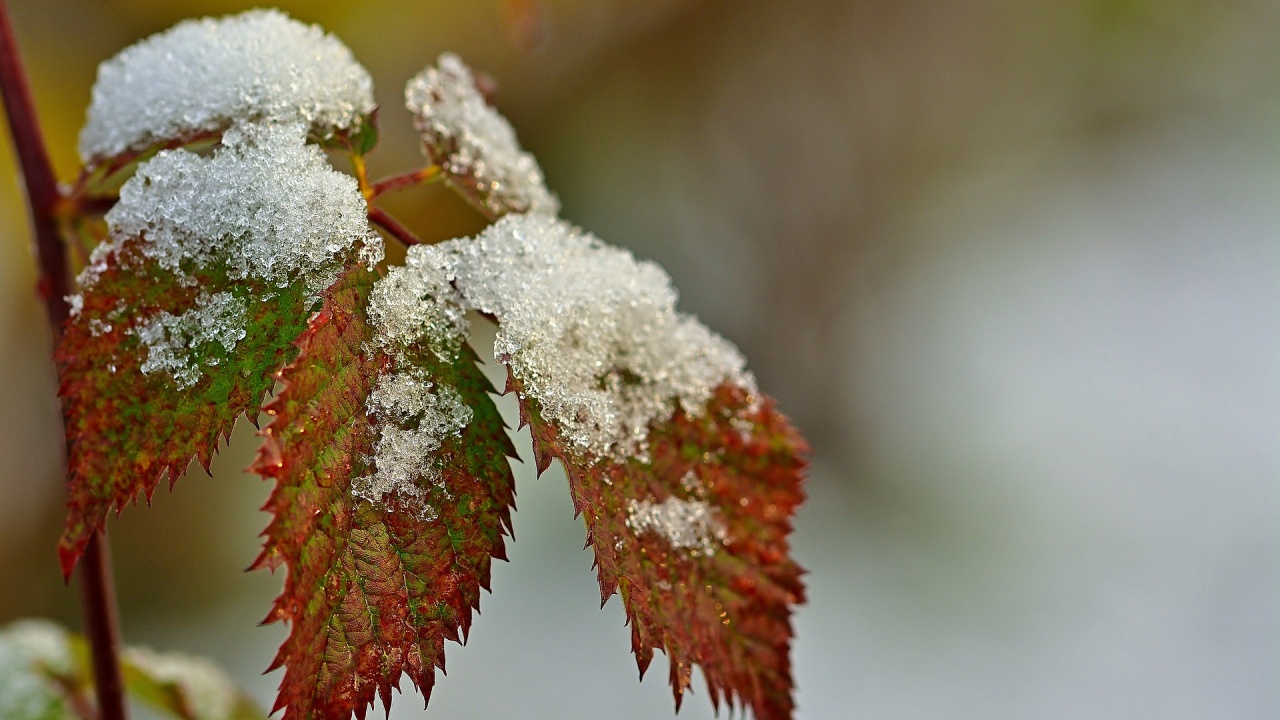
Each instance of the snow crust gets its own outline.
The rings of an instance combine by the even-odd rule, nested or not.
[[[495,315],[500,323],[494,348],[571,449],[597,458],[646,459],[650,424],[667,420],[677,407],[692,415],[701,415],[715,387],[726,382],[754,390],[754,379],[746,370],[739,350],[691,316],[675,311],[677,296],[666,273],[654,263],[637,261],[629,252],[609,246],[563,221],[539,214],[507,215],[474,238],[410,248],[404,274],[415,276],[415,287],[442,289],[437,296],[421,296],[431,307],[383,304],[374,318],[381,333],[398,334],[421,318],[455,317],[468,308]]]
[[[711,556],[727,538],[727,532],[716,510],[701,500],[683,500],[672,496],[660,503],[645,501],[629,500],[626,524],[637,536],[647,532],[656,533],[668,541],[673,548],[690,550],[692,554]]]
[[[299,122],[322,137],[353,126],[375,109],[371,77],[341,41],[314,25],[305,25],[276,10],[253,10],[229,17],[188,20],[130,46],[100,65],[78,150],[86,164],[161,141],[180,139],[225,128],[238,121]]]
[[[488,210],[495,216],[510,212],[539,212],[555,215],[560,205],[547,188],[541,169],[532,155],[522,150],[510,123],[487,103],[477,88],[472,71],[455,55],[447,53],[440,56],[435,67],[428,67],[408,82],[405,93],[407,108],[415,115],[415,126],[421,135],[424,153],[450,176],[460,179],[462,185],[474,184]]]

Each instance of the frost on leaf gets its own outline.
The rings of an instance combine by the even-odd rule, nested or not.
[[[444,670],[444,641],[466,637],[481,588],[488,588],[491,557],[505,558],[503,536],[509,528],[515,488],[507,458],[515,455],[474,353],[460,338],[460,314],[449,321],[443,298],[425,290],[434,284],[411,267],[395,268],[373,288],[373,273],[357,268],[325,293],[323,306],[298,342],[299,357],[279,375],[284,389],[266,411],[274,417],[253,470],[277,484],[265,508],[273,514],[256,568],[287,567],[285,587],[267,619],[290,623],[290,633],[272,665],[286,669],[275,709],[285,709],[284,719],[363,717],[377,696],[387,705],[403,673],[429,698],[437,667]]]
[[[130,46],[100,66],[78,148],[86,164],[171,141],[182,141],[221,131],[238,121],[301,123],[321,139],[339,131],[355,130],[375,108],[370,76],[341,41],[316,26],[305,25],[276,10],[254,10],[230,17],[190,20]]]
[[[507,213],[537,212],[555,215],[560,205],[546,187],[541,169],[532,155],[522,150],[510,123],[488,104],[478,89],[471,71],[456,55],[446,53],[440,57],[436,66],[426,68],[406,85],[406,106],[415,115],[415,125],[421,136],[423,150],[429,160],[442,168],[446,177],[463,195],[492,218]]]
[[[152,493],[164,476],[175,482],[195,457],[205,466],[240,414],[256,415],[262,396],[272,388],[275,372],[294,357],[292,341],[302,331],[319,295],[347,265],[374,262],[381,257],[381,240],[368,226],[364,201],[353,179],[330,168],[320,148],[305,144],[305,129],[299,125],[248,125],[232,128],[210,158],[182,150],[164,151],[142,165],[121,190],[120,200],[106,217],[111,236],[96,249],[78,279],[79,291],[57,355],[69,446],[69,516],[59,551],[68,574],[88,538],[109,513]]]
[[[411,262],[442,271],[467,306],[494,316],[499,324],[494,353],[509,367],[509,386],[520,398],[522,419],[531,426],[539,470],[558,457],[566,468],[576,511],[584,514],[599,573],[603,600],[620,590],[632,628],[632,645],[643,672],[657,647],[668,655],[677,703],[688,686],[692,664],[701,665],[713,703],[744,704],[762,720],[791,717],[790,611],[804,597],[799,568],[788,556],[792,515],[801,500],[806,444],[768,399],[760,398],[736,348],[675,307],[676,295],[665,272],[553,218],[531,215],[507,215],[474,239],[410,248]]]

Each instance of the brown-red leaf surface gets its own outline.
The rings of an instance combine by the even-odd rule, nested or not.
[[[272,388],[275,372],[294,356],[292,341],[305,327],[313,302],[303,288],[267,288],[246,280],[232,281],[215,269],[194,271],[185,282],[144,255],[139,240],[129,240],[112,252],[93,286],[82,293],[83,306],[67,323],[57,353],[68,446],[68,516],[59,549],[64,574],[69,574],[92,533],[102,526],[108,513],[150,496],[165,477],[171,486],[196,458],[206,469],[220,442],[228,437],[241,414],[256,417],[263,396]],[[189,349],[191,362],[202,368],[200,379],[185,387],[165,371],[141,372],[149,353],[138,331],[163,313],[178,315],[197,306],[203,295],[222,290],[243,303],[245,336],[230,350],[213,341]]]
[[[275,418],[262,432],[266,440],[252,470],[277,484],[265,507],[273,515],[256,568],[287,567],[285,586],[266,620],[289,622],[290,633],[272,665],[286,669],[275,709],[284,709],[284,720],[363,718],[376,696],[386,704],[403,673],[429,698],[437,668],[444,669],[444,641],[465,638],[482,588],[488,587],[492,557],[505,558],[503,535],[509,530],[515,489],[507,457],[515,454],[472,350],[464,345],[457,360],[447,364],[426,350],[396,359],[373,347],[365,309],[374,274],[356,268],[326,293],[322,308],[298,341],[299,358],[280,373],[283,389],[266,410]],[[353,481],[370,474],[378,434],[366,408],[380,373],[401,362],[411,362],[437,385],[454,387],[472,411],[471,422],[457,435],[441,442],[439,462],[443,483],[420,482],[424,500],[436,511],[427,518],[389,494],[376,503],[352,493]]]
[[[725,384],[717,389],[704,412],[696,417],[677,410],[669,421],[650,426],[648,461],[632,460],[623,464],[584,456],[567,449],[554,426],[541,418],[535,402],[526,396],[519,381],[511,377],[509,385],[521,399],[521,421],[530,424],[539,471],[557,457],[565,467],[576,512],[584,515],[604,601],[620,591],[632,631],[632,644],[642,675],[658,648],[667,654],[677,709],[689,684],[693,664],[701,667],[712,703],[750,706],[758,720],[790,719],[793,709],[790,653],[792,607],[805,599],[800,567],[790,558],[788,539],[795,510],[801,500],[807,445],[769,398],[755,400],[742,388]],[[698,511],[698,522],[681,522],[680,512],[674,514],[676,530],[668,535],[660,529],[663,507]],[[690,543],[690,533],[704,535]]]

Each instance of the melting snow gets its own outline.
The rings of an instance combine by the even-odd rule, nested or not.
[[[713,555],[727,537],[723,523],[714,509],[702,500],[689,501],[671,497],[661,503],[646,501],[629,500],[627,525],[637,536],[646,532],[654,532],[665,538],[674,548],[687,549],[702,555]]]
[[[370,76],[341,41],[314,25],[305,25],[276,10],[255,10],[218,19],[188,20],[126,48],[99,67],[86,124],[80,135],[79,151],[86,164],[161,141],[179,139],[227,127],[237,121],[299,122],[323,135],[351,127],[375,108]]]

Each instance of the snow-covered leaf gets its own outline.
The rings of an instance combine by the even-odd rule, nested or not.
[[[128,47],[99,67],[87,121],[80,135],[80,154],[90,166],[159,143],[180,141],[224,130],[239,121],[301,123],[320,138],[338,131],[356,131],[375,108],[371,77],[340,41],[317,26],[303,25],[277,10],[253,10],[235,16],[189,20]]]
[[[93,720],[97,717],[92,672],[87,644],[83,638],[52,622],[41,620],[20,620],[0,629],[0,718],[7,720]],[[169,717],[185,720],[266,720],[266,716],[222,671],[207,660],[179,653],[162,653],[144,648],[124,648],[121,661],[127,695]]]
[[[458,321],[441,325],[418,293],[431,291],[397,268],[373,288],[374,275],[358,267],[325,294],[323,306],[299,341],[299,358],[279,375],[284,389],[266,411],[274,417],[253,470],[277,484],[265,508],[273,514],[256,568],[287,567],[285,586],[267,620],[289,622],[291,632],[272,665],[286,669],[275,709],[285,709],[284,719],[362,717],[377,697],[387,704],[403,673],[429,698],[437,668],[444,669],[444,641],[466,637],[481,588],[488,588],[491,557],[505,558],[503,536],[509,528],[515,488],[507,458],[515,455],[473,351],[460,340]]]
[[[450,304],[486,313],[499,322],[494,354],[509,367],[509,388],[519,396],[523,420],[531,425],[539,470],[558,457],[566,467],[577,512],[584,514],[600,577],[603,600],[620,589],[632,627],[634,648],[642,671],[657,647],[669,655],[677,703],[688,685],[692,664],[702,666],[713,702],[743,703],[763,720],[791,717],[790,611],[804,597],[799,568],[789,557],[788,537],[795,508],[801,501],[806,444],[767,398],[760,397],[737,349],[693,318],[675,311],[676,294],[666,274],[654,264],[642,262],[559,220],[539,215],[507,215],[475,238],[410,249],[406,272],[425,287],[454,289],[434,293],[417,311],[439,318],[451,317]]]
[[[151,494],[164,477],[174,482],[195,458],[206,466],[240,414],[255,417],[262,397],[274,385],[274,372],[293,358],[292,342],[305,327],[318,295],[348,264],[376,262],[381,256],[381,241],[367,225],[364,202],[353,179],[329,168],[319,147],[305,144],[305,129],[298,125],[250,125],[231,128],[210,158],[183,150],[165,151],[143,164],[122,189],[120,200],[106,216],[111,236],[97,248],[78,280],[80,292],[71,298],[72,313],[58,351],[69,451],[69,515],[59,551],[68,574],[91,534],[110,512]]]
[[[508,213],[538,212],[554,215],[559,209],[558,199],[547,190],[541,169],[532,155],[522,150],[510,123],[486,102],[471,71],[455,54],[447,53],[440,57],[436,66],[426,68],[406,85],[406,106],[414,114],[424,153],[430,161],[442,169],[448,182],[487,216],[495,217]]]
[[[127,692],[131,697],[180,720],[266,720],[266,714],[233,683],[221,669],[206,659],[176,652],[159,652],[143,647],[132,647],[125,650],[120,659]]]
[[[88,696],[88,677],[79,670],[71,639],[65,630],[50,622],[37,620],[23,620],[12,623],[0,631],[0,717],[9,720],[91,720],[77,713],[77,707],[84,707]]]

